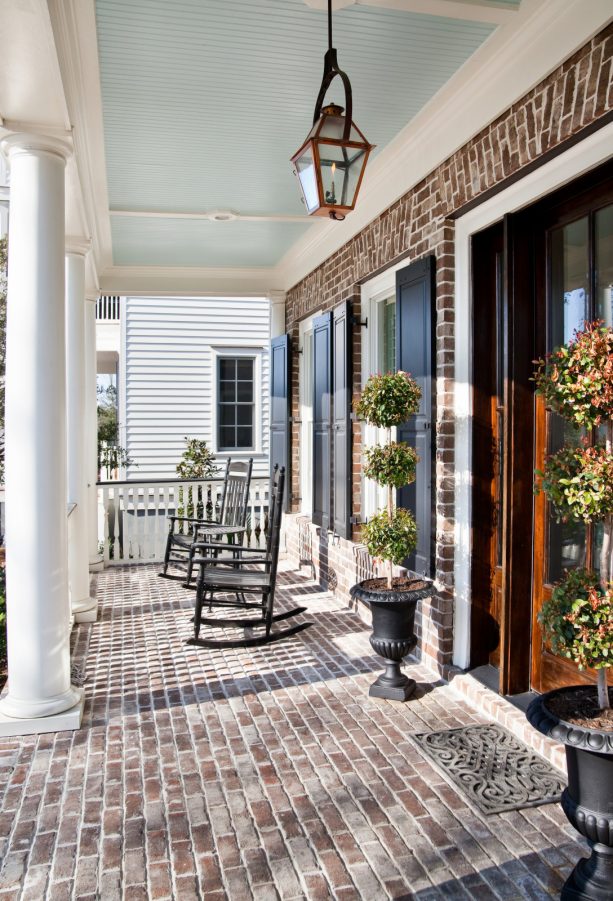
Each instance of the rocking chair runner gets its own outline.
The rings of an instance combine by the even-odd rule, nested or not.
[[[302,623],[275,633],[271,632],[272,624],[306,611],[306,607],[299,607],[274,615],[273,611],[279,550],[283,492],[285,469],[275,467],[271,488],[266,550],[217,544],[210,544],[220,555],[194,558],[193,563],[201,568],[198,578],[194,622],[194,638],[189,640],[188,644],[206,648],[244,648],[267,644],[296,634],[313,624],[308,622]],[[235,640],[225,639],[201,639],[199,635],[202,624],[214,627],[245,628],[264,627],[264,634]],[[202,616],[203,606],[208,603],[209,612],[213,607],[259,610],[259,616],[252,618],[221,618]],[[263,569],[255,569],[254,564],[262,565]],[[259,596],[260,600],[246,600]]]
[[[218,520],[209,520],[183,516],[169,516],[169,529],[162,573],[159,575],[167,578],[180,578],[189,586],[193,569],[193,559],[197,552],[203,553],[201,545],[215,539],[221,540],[224,535],[224,526],[228,529],[228,534],[232,541],[240,540],[246,528],[249,492],[253,461],[251,457],[247,463],[234,462],[228,457],[224,478],[219,516]],[[186,569],[186,576],[175,577],[167,574],[169,564]],[[185,535],[177,530],[182,524],[187,524],[190,531]]]

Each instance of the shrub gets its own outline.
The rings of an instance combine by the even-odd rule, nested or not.
[[[613,456],[601,445],[590,447],[574,447],[566,446],[546,459],[543,471],[537,471],[538,481],[534,489],[537,493],[542,490],[551,504],[558,521],[581,520],[587,523],[601,521],[613,513]]]
[[[577,427],[594,428],[602,422],[613,418],[613,330],[597,321],[586,325],[584,329],[575,333],[574,339],[537,362],[535,377],[538,391],[545,399],[547,405]]]
[[[369,378],[355,409],[359,416],[366,419],[370,424],[387,429],[387,441],[385,445],[365,449],[365,475],[387,488],[387,509],[376,514],[363,527],[362,536],[371,556],[386,560],[387,586],[392,589],[392,564],[400,565],[415,548],[417,541],[417,528],[413,515],[403,508],[393,509],[393,488],[399,488],[414,481],[418,458],[414,449],[403,442],[391,442],[391,428],[405,422],[418,411],[421,394],[419,386],[407,373],[401,372],[375,375]]]
[[[192,438],[185,436],[186,448],[180,460],[176,467],[176,471],[179,477],[185,479],[204,479],[213,478],[219,470],[215,462],[215,456],[212,451],[208,448],[206,441],[196,438]]]
[[[365,386],[360,399],[356,406],[356,411],[359,416],[375,426],[389,428],[399,425],[408,420],[410,416],[417,412],[421,395],[421,390],[415,381],[406,373],[400,371],[396,373],[378,374],[370,377]]]
[[[609,584],[606,590],[601,588],[597,575],[584,569],[570,571],[554,588],[551,599],[543,605],[538,618],[548,636],[548,642],[553,653],[571,659],[582,669],[590,667],[601,671],[613,666],[613,585]]]
[[[555,587],[551,601],[544,604],[539,616],[552,650],[574,660],[580,667],[591,666],[598,670],[598,703],[603,710],[610,707],[605,669],[611,666],[613,579],[613,330],[598,321],[587,324],[565,345],[556,349],[544,359],[538,360],[535,375],[537,390],[544,398],[549,408],[578,428],[593,429],[605,424],[605,445],[590,446],[586,438],[582,447],[565,446],[546,460],[543,472],[537,472],[537,490],[544,490],[558,519],[584,521],[588,526],[587,541],[591,543],[591,524],[600,520],[604,523],[599,575],[581,570],[571,572]]]
[[[383,510],[374,515],[363,527],[362,532],[363,539],[371,556],[381,558],[399,566],[415,548],[417,540],[417,527],[413,516],[410,511],[399,507],[390,514],[387,510]]]
[[[366,448],[364,455],[366,464],[363,470],[366,476],[381,485],[390,486],[398,489],[413,481],[415,477],[416,465],[419,460],[417,453],[413,448],[404,443],[394,443]]]

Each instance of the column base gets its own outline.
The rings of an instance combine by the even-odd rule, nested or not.
[[[98,611],[98,604],[97,599],[89,597],[84,599],[74,606],[72,611],[75,623],[81,623],[96,622]]]
[[[97,555],[93,557],[90,557],[89,564],[89,572],[101,572],[104,568],[104,561],[102,555]]]
[[[9,689],[0,700],[0,737],[66,730],[80,728],[84,702],[84,693],[82,688],[73,685],[60,696],[36,702],[26,702],[11,698]]]

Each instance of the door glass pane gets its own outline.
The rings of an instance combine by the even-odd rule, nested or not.
[[[550,351],[571,339],[576,331],[582,328],[589,314],[589,246],[588,217],[551,231],[551,279],[548,350]],[[546,581],[552,583],[561,578],[565,570],[585,565],[586,551],[586,529],[582,523],[557,523],[550,513],[548,520],[548,537]],[[550,455],[560,449],[564,443],[579,443],[582,434],[555,414],[549,412],[547,451]]]
[[[603,320],[608,327],[613,326],[613,204],[597,212],[595,217],[596,269],[596,317]]]

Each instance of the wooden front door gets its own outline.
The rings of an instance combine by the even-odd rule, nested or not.
[[[582,328],[585,321],[600,319],[613,326],[613,187],[610,178],[544,211],[538,246],[539,256],[536,268],[537,344],[539,354],[547,353],[571,339],[575,331]],[[595,673],[580,672],[572,662],[555,656],[547,649],[538,620],[538,614],[544,602],[550,598],[553,585],[571,569],[582,567],[598,571],[602,530],[599,526],[587,527],[581,523],[558,523],[551,514],[544,496],[540,494],[535,498],[532,624],[532,661],[531,684],[536,691],[546,691],[560,686],[594,681]],[[600,438],[595,432],[577,432],[557,415],[545,409],[542,399],[537,396],[535,404],[535,468],[542,468],[546,455],[557,451],[564,443],[595,442]]]
[[[502,511],[504,468],[503,440],[504,430],[504,361],[505,357],[504,302],[504,230],[501,222],[474,236],[472,246],[473,297],[474,318],[473,323],[474,356],[473,377],[473,533],[471,628],[471,665],[476,666],[487,664],[500,667],[500,631],[502,607],[503,520]]]

